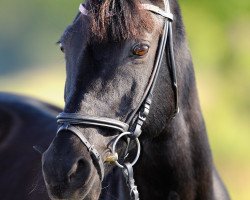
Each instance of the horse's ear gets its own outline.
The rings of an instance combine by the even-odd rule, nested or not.
[[[46,151],[43,147],[39,146],[33,146],[33,149],[38,153],[40,154],[38,155],[41,155]]]

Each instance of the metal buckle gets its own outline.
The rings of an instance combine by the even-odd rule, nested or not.
[[[128,136],[133,139],[137,138],[141,135],[142,131],[141,128],[142,126],[146,120],[146,118],[149,113],[150,105],[147,104],[146,103],[142,112],[139,112],[138,119],[136,121],[136,125],[132,135]]]
[[[136,125],[132,135],[130,137],[133,139],[138,138],[141,134],[142,131],[141,128],[144,122],[145,122],[150,110],[150,108],[152,101],[152,95],[150,94],[147,98],[141,110],[138,115],[138,119],[136,121]]]

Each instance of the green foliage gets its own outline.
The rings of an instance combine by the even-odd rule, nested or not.
[[[46,64],[54,62],[59,53],[55,45],[66,25],[70,23],[77,11],[80,2],[75,0],[35,0],[37,1],[27,0],[17,1],[1,0],[0,5],[0,25],[1,29],[0,36],[0,73],[8,73],[20,69],[21,71],[23,67],[38,65],[42,63]]]
[[[180,0],[183,12],[183,16],[187,31],[187,36],[191,49],[198,82],[198,86],[201,102],[211,144],[212,150],[214,154],[215,162],[218,166],[223,178],[228,186],[232,199],[246,200],[250,198],[250,193],[248,189],[250,186],[250,173],[250,158],[249,154],[250,150],[250,94],[250,42],[249,38],[250,34],[250,3],[248,0],[208,1],[188,1]]]

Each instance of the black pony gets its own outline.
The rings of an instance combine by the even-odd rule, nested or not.
[[[61,49],[65,52],[67,76],[65,88],[65,105],[64,112],[92,116],[106,117],[126,122],[133,114],[140,103],[152,74],[162,37],[164,20],[162,16],[141,8],[143,4],[153,5],[165,10],[164,0],[102,0],[87,0],[85,4],[87,15],[78,14],[75,20],[66,30],[60,41]],[[173,31],[174,51],[179,90],[178,95],[180,112],[173,118],[176,100],[172,82],[173,75],[168,65],[169,53],[165,52],[153,94],[152,106],[139,138],[142,145],[142,151],[138,162],[134,167],[134,177],[142,200],[163,199],[212,200],[228,200],[229,196],[214,167],[198,99],[191,57],[186,42],[184,29],[178,4],[175,0],[170,0],[170,7],[174,16]],[[93,147],[88,149],[76,134],[66,128],[58,133],[45,153],[42,160],[44,178],[49,195],[51,199],[83,200],[112,199],[126,200],[130,198],[127,186],[121,170],[108,162],[104,163],[104,178],[103,182],[98,164],[88,150],[96,149],[104,161],[110,158],[110,147],[117,136],[117,130],[93,125],[73,125]],[[122,156],[125,152],[129,152],[125,160],[129,160],[135,156],[136,150],[133,141],[126,151],[127,144],[126,140],[119,143],[117,153]]]
[[[159,48],[165,18],[159,15],[159,9],[151,9],[153,5],[165,10],[164,1],[160,0],[145,1],[129,0],[108,0],[98,1],[90,0],[80,7],[81,12],[67,29],[61,38],[60,42],[61,48],[65,54],[67,77],[65,88],[65,113],[71,113],[75,116],[93,116],[110,118],[126,122],[133,114],[142,99],[152,74]],[[174,52],[176,64],[179,89],[179,105],[180,111],[175,118],[171,117],[175,111],[175,94],[173,89],[171,72],[167,62],[169,53],[165,52],[153,94],[152,107],[143,128],[142,134],[139,138],[142,144],[142,152],[139,160],[134,169],[135,179],[142,200],[160,199],[217,200],[230,199],[214,167],[198,99],[191,56],[186,43],[184,27],[182,21],[179,7],[176,0],[170,0],[170,8],[174,16],[173,29]],[[68,114],[66,118],[72,117],[63,130],[59,132],[43,156],[43,172],[47,188],[51,199],[129,199],[129,194],[121,170],[108,163],[104,163],[105,179],[101,182],[101,172],[102,164],[93,158],[93,149],[100,154],[101,159],[105,161],[110,155],[110,149],[114,140],[118,134],[116,130],[89,124],[81,125],[75,123],[74,128],[68,129],[69,125],[74,123],[75,118]],[[136,152],[136,147],[132,144],[128,149],[129,155],[126,161],[135,156]],[[122,155],[126,146],[126,142],[119,145],[118,155]],[[146,2],[150,9],[141,9]]]

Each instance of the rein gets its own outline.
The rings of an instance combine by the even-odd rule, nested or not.
[[[57,134],[63,131],[70,131],[77,136],[88,149],[99,174],[101,182],[103,181],[104,175],[104,163],[98,151],[94,147],[75,126],[78,125],[88,125],[113,129],[119,132],[112,145],[112,155],[109,160],[123,170],[126,181],[130,190],[131,200],[139,200],[139,193],[135,184],[133,171],[133,167],[139,159],[141,149],[139,139],[138,139],[142,132],[141,128],[145,121],[149,113],[156,81],[158,77],[163,57],[165,51],[167,55],[167,60],[169,67],[172,80],[172,85],[174,93],[175,109],[173,117],[179,112],[178,101],[178,91],[174,55],[173,48],[172,25],[173,15],[170,11],[170,5],[168,0],[165,0],[165,11],[156,6],[148,4],[141,4],[141,8],[161,16],[165,18],[163,32],[158,49],[158,52],[152,73],[141,101],[130,117],[126,122],[110,118],[103,117],[82,115],[77,113],[60,113],[57,118],[57,121],[60,126],[57,132]],[[118,155],[116,151],[116,145],[124,136],[131,140],[135,140],[137,148],[137,153],[135,158],[132,162],[118,163]],[[88,16],[88,11],[82,3],[79,8],[81,14]]]

